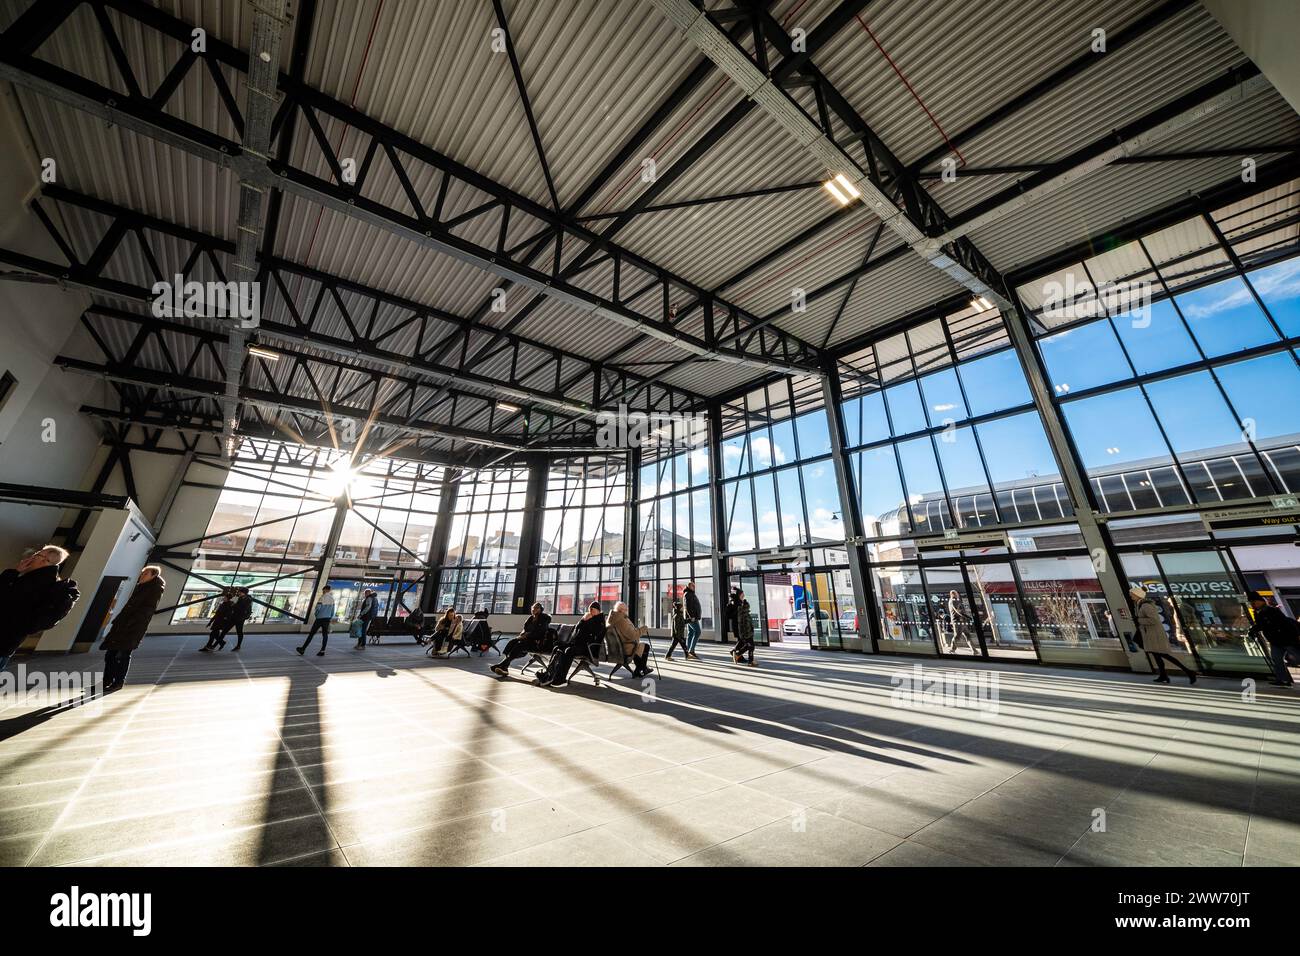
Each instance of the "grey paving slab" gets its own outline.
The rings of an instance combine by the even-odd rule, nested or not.
[[[98,705],[45,716],[18,703],[0,712],[0,865],[491,865],[495,866],[820,865],[862,866],[1095,865],[1275,866],[1300,864],[1300,696],[1264,687],[1251,701],[1233,681],[1206,679],[1193,686],[1155,687],[1138,675],[972,662],[923,662],[925,669],[987,672],[999,682],[995,707],[897,706],[890,678],[913,673],[916,662],[819,653],[786,645],[761,649],[761,668],[734,668],[719,648],[703,647],[701,662],[667,662],[651,696],[630,679],[544,690],[514,676],[501,681],[486,672],[491,659],[428,660],[412,645],[330,649],[324,658],[292,654],[293,637],[249,637],[240,655],[199,655],[197,638],[150,637],[136,657],[127,688]],[[39,658],[28,666],[58,669],[63,658]],[[1097,809],[1106,813],[1105,833],[1089,829]]]

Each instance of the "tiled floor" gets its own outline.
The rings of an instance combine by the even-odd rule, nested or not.
[[[615,865],[837,864],[906,865],[1290,864],[1300,862],[1300,704],[1292,693],[1261,685],[1256,700],[1244,699],[1240,682],[1219,679],[1157,688],[1144,676],[1009,665],[972,665],[997,677],[996,710],[894,706],[891,678],[911,674],[914,662],[773,647],[760,649],[760,668],[736,667],[714,646],[700,663],[667,662],[651,695],[627,677],[596,689],[586,678],[557,691],[490,676],[484,660],[431,661],[408,643],[357,650],[339,640],[325,657],[298,657],[288,637],[250,637],[241,653],[197,654],[202,639],[152,638],[138,654],[126,689],[94,707],[46,713],[11,704],[0,716],[0,864]],[[28,668],[96,667],[94,656],[41,658]],[[969,673],[973,666],[926,662],[926,673]]]

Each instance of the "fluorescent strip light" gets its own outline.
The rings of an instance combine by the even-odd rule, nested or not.
[[[986,311],[993,308],[992,303],[985,296],[977,296],[971,300],[970,306],[981,311]]]
[[[520,411],[519,407],[510,403],[498,402],[496,405],[497,408],[506,412],[515,413]]]
[[[267,359],[271,361],[277,361],[280,357],[279,353],[257,346],[251,346],[247,349],[249,355],[255,356]]]
[[[824,186],[831,195],[842,205],[848,205],[850,200],[843,194],[833,180],[825,182]]]
[[[841,173],[836,175],[834,181],[839,184],[842,189],[846,193],[853,199],[859,199],[861,194],[858,189],[846,178],[844,174]]]

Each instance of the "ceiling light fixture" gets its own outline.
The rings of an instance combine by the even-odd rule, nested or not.
[[[516,413],[520,411],[519,406],[504,402],[497,402],[496,407],[500,410],[511,413]]]
[[[981,311],[987,311],[993,308],[992,303],[985,297],[981,295],[976,297],[971,300],[971,307]]]
[[[837,201],[841,206],[847,206],[850,200],[838,187],[833,179],[824,183],[824,187]]]
[[[839,173],[834,177],[834,181],[847,196],[851,199],[860,199],[861,193],[854,185],[843,173]]]
[[[248,349],[248,354],[272,361],[277,361],[280,357],[279,353],[270,350],[259,346],[250,346]]]

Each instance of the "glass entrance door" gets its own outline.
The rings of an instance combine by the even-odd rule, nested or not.
[[[771,643],[767,596],[763,574],[736,574],[730,578],[729,589],[739,587],[747,600],[754,625],[754,639],[756,645],[767,645]],[[735,643],[736,635],[731,632],[729,623],[728,642]]]
[[[1188,655],[1185,663],[1198,669],[1267,674],[1270,670],[1262,648],[1248,635],[1252,620],[1245,597],[1245,589],[1229,558],[1218,547],[1195,551],[1130,554],[1121,557],[1130,584],[1141,586],[1165,606],[1173,633],[1170,643],[1176,655]]]
[[[975,621],[978,626],[987,658],[1038,660],[1034,631],[1036,614],[1022,602],[1018,578],[1010,562],[977,563],[971,562],[964,566],[970,582]]]

